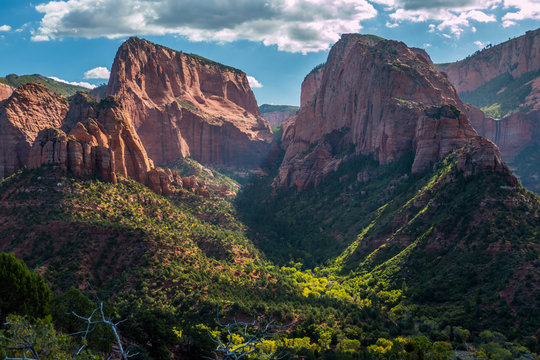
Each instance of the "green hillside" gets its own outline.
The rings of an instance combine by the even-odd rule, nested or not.
[[[264,104],[258,107],[261,113],[262,114],[270,113],[272,112],[293,111],[298,111],[299,107],[298,106],[286,105],[276,105]]]
[[[502,118],[507,115],[516,112],[528,112],[530,109],[523,105],[525,102],[525,98],[531,93],[531,86],[530,81],[540,76],[540,72],[536,71],[527,73],[518,78],[514,78],[508,73],[502,74],[476,89],[472,91],[466,92],[460,94],[461,99],[465,102],[470,103],[482,109],[486,114],[495,118]]]
[[[32,82],[39,83],[45,86],[50,90],[63,96],[68,97],[73,95],[80,91],[85,92],[91,91],[87,88],[68,84],[56,81],[47,77],[38,74],[30,75],[23,75],[19,76],[14,74],[10,74],[5,77],[0,77],[0,82],[11,86],[16,88],[20,85]]]
[[[34,171],[22,171],[0,182],[0,249],[16,253],[44,277],[57,298],[68,308],[75,306],[69,288],[76,287],[89,297],[107,298],[117,316],[131,318],[120,330],[152,359],[209,357],[214,346],[207,332],[223,331],[216,323],[217,308],[225,318],[272,315],[276,323],[289,324],[281,335],[268,339],[262,353],[281,347],[290,358],[325,359],[447,358],[453,348],[489,358],[501,353],[510,358],[539,350],[536,329],[540,299],[539,198],[514,183],[509,174],[465,177],[455,168],[457,151],[424,175],[410,175],[410,155],[393,164],[381,166],[369,158],[359,158],[348,163],[318,187],[298,193],[280,191],[271,195],[269,184],[273,176],[255,178],[233,202],[213,193],[208,199],[184,189],[170,199],[156,195],[132,180],[120,179],[119,185],[64,177],[47,168]],[[192,160],[177,165],[181,175],[194,175],[202,180],[235,185],[234,181],[213,170],[211,175]],[[68,331],[64,320],[56,320],[59,330]],[[157,323],[162,340],[152,338]]]

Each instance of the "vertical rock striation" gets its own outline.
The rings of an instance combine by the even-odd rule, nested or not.
[[[249,86],[245,73],[233,68],[216,63],[198,56],[185,54],[136,38],[130,38],[119,49],[115,58],[106,94],[117,96],[124,105],[151,159],[158,164],[165,164],[190,155],[199,161],[216,165],[249,168],[257,167],[270,150],[272,139],[271,129],[268,124],[260,115],[255,98]]]
[[[417,51],[413,51],[401,42],[389,41],[371,36],[345,34],[332,48],[324,69],[320,86],[313,99],[302,107],[298,115],[285,123],[282,144],[286,151],[278,175],[274,181],[274,186],[304,188],[310,185],[316,185],[345,161],[356,155],[371,155],[382,164],[391,162],[410,152],[415,154],[412,172],[417,173],[425,170],[453,150],[477,139],[477,134],[464,112],[467,107],[462,103],[453,87],[444,75],[434,69],[430,60]],[[493,159],[493,164],[501,160]],[[498,150],[489,153],[497,154]]]

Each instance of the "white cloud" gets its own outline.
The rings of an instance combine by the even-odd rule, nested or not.
[[[38,30],[32,32],[32,41],[48,41],[65,37],[106,38],[118,38],[134,35],[160,35],[171,34],[184,37],[191,41],[206,41],[227,42],[242,40],[260,42],[268,46],[277,46],[279,50],[304,53],[325,50],[338,39],[341,34],[361,31],[363,21],[379,16],[384,17],[383,23],[391,29],[403,22],[429,22],[429,32],[447,33],[458,39],[465,31],[475,32],[477,23],[483,23],[500,21],[505,28],[526,19],[540,20],[540,0],[331,0],[206,0],[202,1],[188,0],[47,0],[34,8],[43,15]],[[374,6],[383,7],[383,13],[379,14]]]
[[[480,49],[484,48],[485,46],[489,44],[489,42],[482,42],[478,40],[473,42],[475,43],[474,44]]]
[[[540,0],[504,0],[504,9],[517,9],[517,11],[511,11],[505,14],[502,19],[503,21],[503,27],[508,27],[517,24],[517,21],[528,19],[540,20]]]
[[[36,6],[36,10],[43,14],[38,31],[33,35],[32,40],[37,41],[50,40],[71,36],[91,38],[101,37],[116,38],[135,34],[142,35],[152,35],[175,34],[184,36],[193,41],[209,41],[228,42],[238,40],[249,40],[277,46],[279,50],[304,53],[329,49],[330,45],[337,41],[342,33],[357,32],[361,30],[361,21],[377,16],[377,10],[366,0],[223,0],[187,1],[167,0],[67,0],[63,1],[50,1]]]
[[[402,21],[419,22],[433,21],[438,22],[438,26],[430,22],[428,32],[435,32],[435,29],[442,31],[447,30],[457,38],[459,38],[466,28],[471,27],[471,21],[487,23],[496,21],[496,16],[474,8],[466,7],[468,8],[452,9],[439,8],[435,9],[424,9],[408,10],[400,8],[389,16],[396,22]]]
[[[428,48],[432,46],[432,44],[428,43],[424,43],[423,46],[424,48]]]
[[[262,88],[263,86],[259,81],[254,78],[256,77],[250,76],[248,75],[247,77],[249,84],[251,88]]]
[[[90,89],[93,89],[97,87],[96,85],[91,84],[87,82],[70,82],[56,77],[50,76],[47,77],[49,78],[58,82],[59,82],[71,85],[83,87]]]
[[[84,73],[84,78],[87,79],[109,79],[110,74],[109,70],[105,67],[96,67],[96,68],[89,70]]]
[[[7,32],[11,30],[11,26],[7,25],[1,25],[0,28],[0,32]]]

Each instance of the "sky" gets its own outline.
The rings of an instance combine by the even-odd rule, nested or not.
[[[300,100],[300,85],[305,76],[312,68],[326,60],[330,48],[343,33],[373,34],[389,39],[403,41],[409,46],[425,48],[436,63],[452,62],[462,59],[489,44],[495,45],[540,27],[540,0],[55,0],[0,0],[0,77],[13,73],[20,75],[37,73],[64,81],[90,87],[106,83],[117,48],[130,36],[138,36],[159,44],[188,53],[195,53],[218,62],[243,70],[247,74],[258,103],[299,105]]]

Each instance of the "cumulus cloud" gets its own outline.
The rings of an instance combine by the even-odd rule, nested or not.
[[[97,87],[96,85],[91,84],[87,82],[70,82],[56,77],[50,76],[47,77],[49,78],[58,82],[59,82],[71,85],[78,86],[90,89],[93,89]]]
[[[247,75],[248,82],[251,88],[262,88],[263,86],[255,77]]]
[[[480,49],[484,48],[485,46],[489,44],[489,42],[484,42],[477,40],[478,41],[474,41],[474,44]]]
[[[95,38],[99,37],[116,38],[134,35],[158,35],[173,34],[186,37],[189,41],[206,41],[227,42],[241,40],[260,42],[268,46],[274,46],[283,51],[308,53],[327,49],[344,33],[361,31],[363,21],[380,15],[387,27],[392,28],[403,22],[429,22],[429,32],[444,32],[458,38],[466,31],[474,32],[478,23],[501,21],[503,26],[511,26],[525,19],[540,19],[540,0],[314,0],[103,0],[48,0],[34,7],[43,15],[38,29],[32,32],[32,41],[46,41],[68,37]],[[382,7],[384,11],[379,15],[375,6]],[[504,15],[500,19],[500,10]]]
[[[505,27],[515,25],[518,21],[528,19],[540,19],[540,0],[432,0],[428,1],[422,0],[393,0],[392,8],[393,12],[389,16],[396,22],[404,21],[415,22],[423,22],[430,21],[429,32],[442,31],[449,31],[454,37],[459,38],[464,31],[469,30],[472,32],[476,32],[475,22],[484,23],[499,21],[496,16],[496,11],[502,9],[506,10],[505,14],[502,18],[502,25]]]
[[[510,11],[505,14],[502,19],[503,21],[503,26],[506,27],[511,26],[517,24],[517,21],[528,19],[540,20],[540,0],[504,0],[504,9],[517,9],[517,11]]]
[[[89,70],[84,73],[84,78],[87,79],[109,79],[110,74],[109,70],[105,67],[96,67],[96,68]]]
[[[11,26],[7,25],[1,25],[0,28],[0,32],[7,32],[11,30]]]
[[[338,40],[341,33],[358,32],[361,28],[361,21],[375,17],[378,11],[366,0],[336,0],[330,2],[326,0],[233,0],[180,1],[176,0],[102,0],[98,2],[94,0],[67,0],[65,1],[50,1],[36,6],[36,10],[43,14],[39,28],[33,35],[32,39],[36,41],[49,40],[70,36],[93,38],[100,37],[117,38],[135,34],[142,35],[153,35],[176,34],[184,36],[193,41],[211,41],[226,42],[238,40],[249,40],[277,46],[280,50],[304,53],[328,49],[331,44]]]

